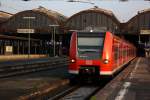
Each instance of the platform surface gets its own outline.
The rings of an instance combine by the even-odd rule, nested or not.
[[[134,68],[127,79],[125,80],[124,84],[123,84],[121,89],[118,93],[115,99],[116,100],[124,100],[122,99],[127,100],[150,100],[150,59],[146,58],[139,58],[136,63]]]
[[[61,59],[60,60],[68,58],[66,57],[68,56],[56,57],[47,57],[42,55],[41,54],[39,58],[39,55],[31,55],[30,59],[29,57],[28,59],[26,54],[24,57],[24,55],[20,55],[18,56],[14,55],[8,56],[3,55],[3,57],[1,54],[0,59],[0,67],[5,66],[10,66],[21,65],[35,63],[39,63],[50,62],[52,60],[59,59],[57,60]]]
[[[125,74],[123,79],[118,79],[113,82],[108,86],[105,87],[105,93],[101,91],[100,91],[93,97],[97,100],[150,100],[150,58],[146,58],[140,57],[138,58],[137,58],[135,63],[134,64],[134,65],[129,66],[128,70],[132,69],[131,70],[131,72],[126,76]],[[112,92],[109,92],[110,91]]]

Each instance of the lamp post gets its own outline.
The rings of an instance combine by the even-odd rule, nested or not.
[[[56,48],[56,42],[55,37],[56,31],[56,27],[59,27],[59,25],[55,24],[57,25],[54,24],[52,25],[48,25],[51,27],[53,27],[52,39],[53,43],[53,55],[55,58],[55,53],[56,51],[55,52]]]
[[[140,12],[138,10],[138,16],[137,14],[138,18],[138,44],[142,43],[141,42],[140,31]]]
[[[28,59],[30,55],[30,46],[31,38],[30,34],[35,32],[33,31],[35,30],[31,29],[30,23],[31,19],[35,19],[35,17],[23,17],[23,19],[28,19],[28,30],[27,28],[25,33],[28,33]]]

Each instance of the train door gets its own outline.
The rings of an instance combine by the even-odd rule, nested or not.
[[[114,47],[113,45],[114,49],[114,67],[115,69],[118,65],[119,66],[120,61],[119,60],[119,41],[115,39],[114,40]]]
[[[120,61],[122,65],[124,61],[124,45],[121,41],[121,48],[120,46],[121,51],[120,54],[121,58]]]

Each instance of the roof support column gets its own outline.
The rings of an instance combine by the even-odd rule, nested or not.
[[[25,50],[24,44],[25,46],[24,41],[22,41],[22,54],[26,53],[23,51],[25,51],[24,48]]]
[[[20,54],[20,51],[19,53],[20,49],[20,43],[18,39],[17,44],[17,54]]]

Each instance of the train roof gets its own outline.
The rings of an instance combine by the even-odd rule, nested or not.
[[[101,37],[105,36],[105,32],[79,32],[81,31],[77,32],[78,36],[82,36],[80,37],[85,36],[95,37],[98,36],[103,36]]]

